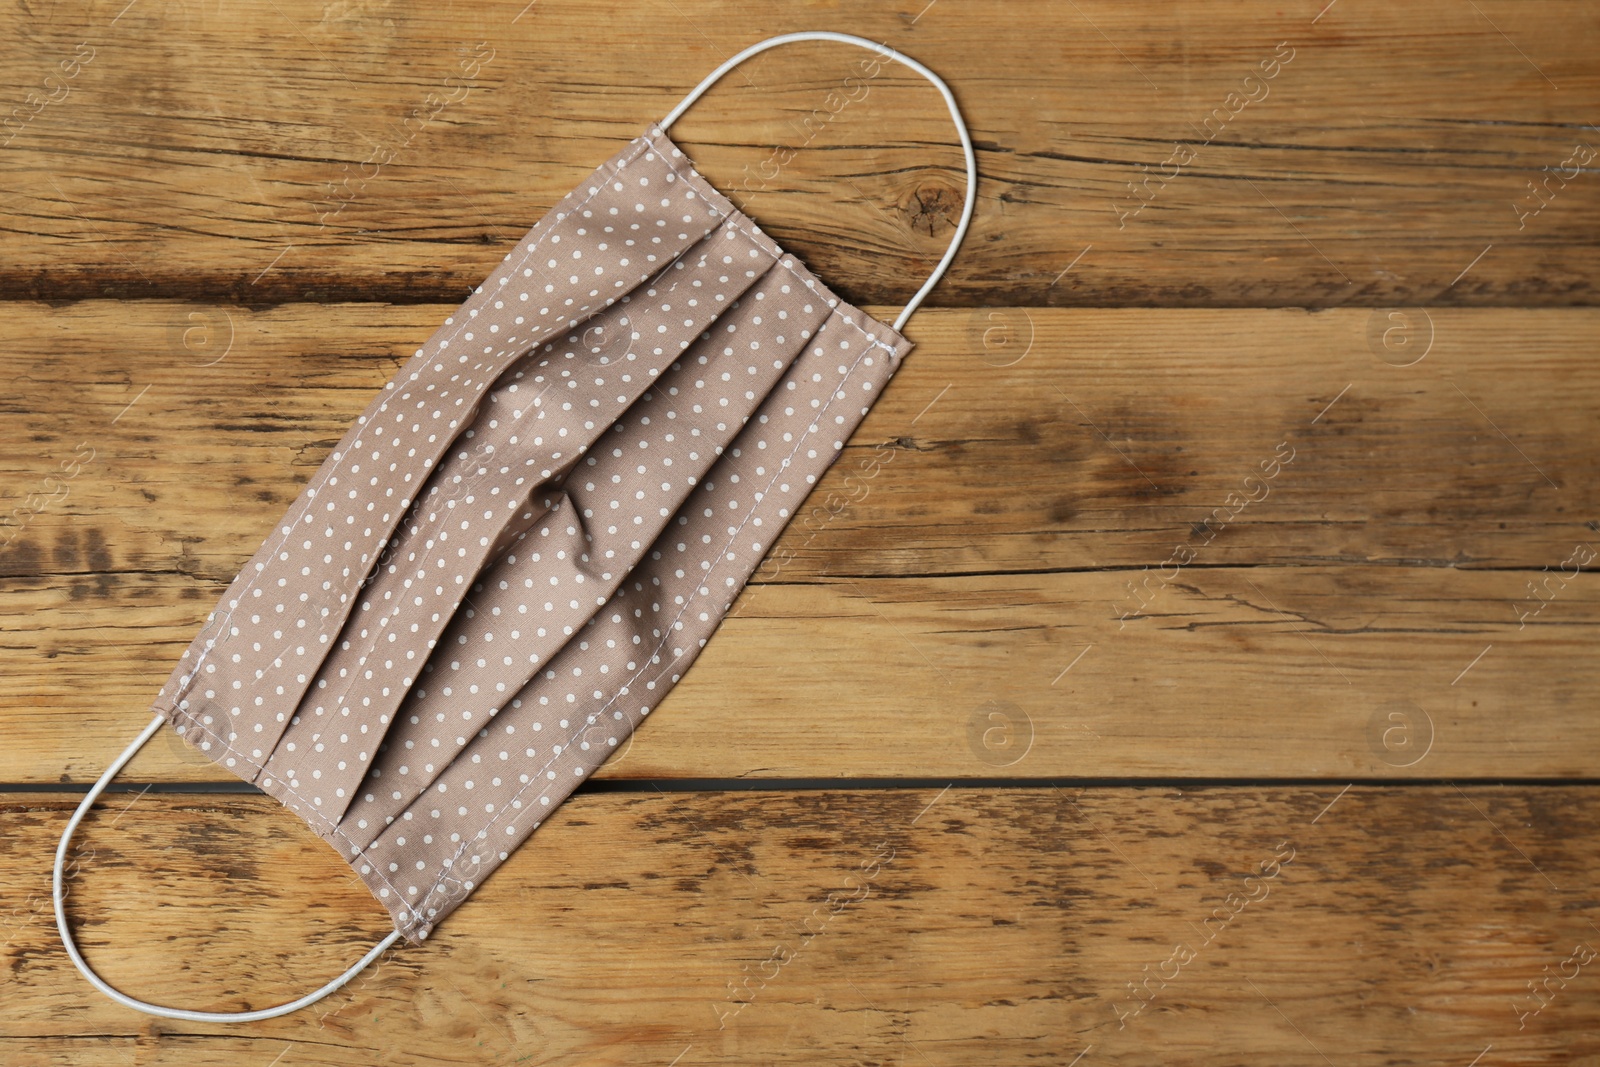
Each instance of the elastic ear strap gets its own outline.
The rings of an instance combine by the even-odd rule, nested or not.
[[[663,131],[667,130],[688,108],[727,72],[748,58],[773,47],[792,42],[822,40],[850,44],[871,50],[910,68],[932,83],[945,100],[958,133],[965,157],[966,173],[966,195],[961,219],[945,254],[926,282],[904,307],[892,327],[898,332],[948,268],[965,236],[975,207],[977,172],[975,156],[969,134],[953,95],[946,83],[925,66],[887,46],[863,37],[829,31],[802,31],[775,36],[748,47],[721,64],[685,97],[659,124]]]
[[[314,992],[288,1003],[260,1010],[239,1012],[202,1012],[168,1007],[137,1000],[113,988],[92,970],[79,952],[68,926],[65,913],[63,875],[65,859],[74,832],[94,802],[110,782],[164,723],[164,716],[157,714],[152,721],[130,745],[116,758],[89,791],[69,821],[56,852],[53,875],[54,910],[60,935],[71,960],[86,979],[108,997],[130,1008],[153,1015],[196,1022],[252,1022],[285,1015],[316,1002],[346,984],[402,935],[397,930],[388,935],[346,972]]]

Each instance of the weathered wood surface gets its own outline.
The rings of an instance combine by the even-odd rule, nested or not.
[[[1182,777],[1592,776],[1600,735],[1593,704],[1600,681],[1592,652],[1600,638],[1600,586],[1587,573],[1520,633],[1506,603],[1522,580],[1497,572],[1302,567],[1278,569],[1202,569],[1162,591],[1149,616],[1121,629],[1106,607],[1124,593],[1121,575],[1071,574],[934,579],[850,579],[824,585],[774,585],[750,589],[689,673],[599,777],[979,776]],[[9,594],[5,635],[7,742],[0,765],[9,781],[90,781],[148,720],[148,704],[211,603],[181,598],[175,582],[138,575],[110,578],[115,603],[75,605],[58,586]],[[131,780],[235,780],[165,729],[125,772]]]
[[[908,329],[918,344],[815,493],[759,573],[801,582],[838,574],[911,575],[1137,567],[1160,562],[1218,507],[1239,512],[1202,550],[1200,565],[1358,563],[1536,570],[1561,561],[1592,528],[1600,481],[1592,447],[1600,422],[1600,366],[1593,357],[1600,309],[1086,310],[1008,309],[920,311]],[[0,552],[0,574],[177,571],[208,581],[228,581],[357,415],[455,306],[291,305],[266,310],[160,301],[90,301],[55,308],[33,303],[2,305],[0,492],[15,505],[77,457],[85,457],[65,491]],[[1261,497],[1239,511],[1229,495]]]
[[[1409,368],[1412,349],[1368,345],[1368,311],[1154,311],[1008,310],[998,325],[965,311],[930,310],[917,319],[917,347],[690,673],[605,776],[896,775],[1591,775],[1600,729],[1592,713],[1600,606],[1594,570],[1600,371],[1591,356],[1600,313],[1589,309],[1411,311],[1411,344],[1433,346]],[[14,516],[0,555],[0,711],[8,725],[0,781],[90,781],[143,721],[143,710],[220,594],[353,418],[448,307],[292,306],[261,312],[143,301],[11,306],[3,320],[12,392],[3,402],[5,513],[43,496],[38,514]],[[128,772],[154,780],[229,778],[165,733]]]
[[[1600,1057],[1599,919],[1591,889],[1600,833],[1590,789],[1563,787],[1328,787],[1317,788],[940,790],[582,795],[573,798],[422,947],[393,950],[347,989],[296,1016],[241,1026],[178,1023],[132,1014],[95,993],[64,959],[53,926],[46,859],[76,797],[13,794],[0,801],[0,898],[6,900],[0,1058],[16,1067],[63,1064],[606,1064],[1027,1063],[1132,1064],[1471,1064],[1569,1064]],[[75,854],[67,904],[89,960],[129,993],[197,1009],[234,1011],[274,1004],[322,984],[386,931],[385,914],[326,845],[266,797],[118,796],[88,821]]]
[[[157,4],[111,0],[72,7],[17,5],[0,17],[0,170],[5,179],[0,297],[181,296],[263,302],[310,299],[445,300],[469,288],[552,203],[738,48],[777,32],[830,26],[889,43],[929,64],[956,87],[981,157],[982,201],[971,237],[938,296],[944,304],[1260,306],[1594,303],[1600,270],[1600,183],[1593,176],[1600,70],[1592,61],[1600,10],[1580,0],[1492,0],[1384,5],[1357,0],[1129,5],[1112,0],[766,4],[751,0],[631,5],[518,0],[438,7],[384,3]],[[854,302],[898,303],[911,293],[941,253],[960,209],[960,158],[938,97],[908,70],[870,68],[870,54],[815,42],[761,55],[717,88],[674,131],[709,177]]]
[[[1600,377],[1593,355],[1600,273],[1599,8],[1576,0],[1178,4],[955,2],[396,5],[386,0],[235,5],[97,0],[0,12],[0,782],[84,785],[122,748],[204,614],[373,393],[546,208],[740,46],[788,29],[839,28],[897,46],[943,73],[961,98],[983,170],[976,224],[950,274],[908,329],[919,345],[684,681],[640,733],[420,950],[403,949],[309,1012],[247,1027],[175,1023],[126,1012],[92,990],[65,960],[50,918],[49,857],[80,792],[0,792],[0,1062],[8,1065],[881,1064],[1562,1064],[1600,1061],[1595,815]],[[317,987],[390,929],[381,908],[300,821],[263,796],[114,793],[87,823],[71,868],[70,908],[90,958],[132,993],[202,1009],[261,1007]],[[848,298],[890,317],[942,254],[961,204],[959,156],[936,96],[919,78],[841,47],[810,43],[763,54],[710,93],[673,131],[707,176]],[[233,778],[163,731],[125,776],[212,789]],[[1032,777],[1236,779],[1231,785],[1059,788]],[[750,790],[657,793],[655,779],[753,778]],[[867,788],[860,775],[953,782],[951,789]],[[771,789],[788,776],[843,779],[835,789]]]

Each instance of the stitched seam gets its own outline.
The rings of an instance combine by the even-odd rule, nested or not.
[[[775,265],[781,267],[799,282],[825,302],[831,298],[835,302],[828,305],[830,310],[837,311],[840,305],[858,312],[863,318],[872,318],[865,312],[849,304],[837,295],[819,289],[815,283],[801,275],[783,260],[789,253],[783,252],[780,245],[780,258],[775,261]],[[896,354],[894,347],[869,334],[863,326],[855,322],[853,317],[841,313],[838,318],[853,329],[871,346],[884,350],[892,358]],[[735,216],[723,215],[729,226],[754,239],[752,235]],[[765,235],[752,221],[748,221],[750,228]],[[892,327],[884,327],[892,331]]]
[[[225,754],[234,754],[238,759],[264,773],[265,768],[235,748],[209,727],[195,721],[189,712],[179,710],[173,706],[173,718],[184,717],[187,728],[199,733],[221,746]],[[358,857],[365,856],[366,848],[350,837],[320,814],[305,796],[298,792],[280,776],[278,780],[283,790],[303,803],[314,816],[322,821],[329,831],[356,850]],[[371,863],[372,870],[385,885],[395,892],[402,906],[408,909],[419,922],[422,918],[421,914],[404,901],[404,896],[396,885],[389,881],[376,863]],[[303,821],[312,822],[302,815]]]
[[[463,843],[444,868],[440,876],[420,898],[418,907],[425,905],[430,897],[443,885],[455,863],[465,852],[471,840],[476,840],[478,834],[483,834],[486,842],[488,830],[497,825],[505,811],[513,809],[515,803],[537,781],[537,774],[546,772],[559,757],[559,753],[550,758],[529,781],[512,795],[511,802],[500,809],[470,838],[464,838]],[[686,598],[685,603],[666,628],[660,642],[644,661],[644,665],[617,690],[595,714],[598,718],[623,696],[621,690],[630,687],[645,673],[651,662],[671,639],[674,626],[700,595],[697,586],[696,591]],[[838,394],[871,349],[860,352],[840,381],[840,385],[819,412],[813,424],[820,427],[823,415],[839,399]],[[717,554],[720,562],[755,513],[752,507]],[[787,459],[792,461],[813,431],[808,427],[797,440]],[[585,725],[573,733],[561,747],[562,754],[579,737],[588,730],[589,724],[585,720]],[[763,491],[764,498],[781,476],[784,468],[780,466]]]
[[[878,321],[825,288],[819,288],[819,283],[803,276],[782,260],[793,257],[786,252],[747,215],[734,206],[733,214],[722,212],[708,200],[706,206],[720,217],[727,220],[729,225],[752,238],[758,233],[779,248],[779,257],[775,262],[815,295],[826,301],[830,299],[859,312],[863,317]],[[645,134],[653,143],[661,139],[672,145],[686,163],[680,164],[674,161],[671,153],[656,148],[668,167],[693,186],[706,186],[725,198],[714,186],[694,169],[688,155],[675,145],[664,131],[657,130],[655,134]],[[871,344],[888,352],[892,358],[895,354],[895,348],[879,340],[853,321],[847,319],[847,324],[853,327]],[[890,325],[878,323],[892,334],[903,337]]]

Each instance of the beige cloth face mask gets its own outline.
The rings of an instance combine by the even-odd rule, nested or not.
[[[89,981],[117,1002],[152,1014],[195,1021],[251,1021],[289,1013],[335,991],[401,936],[418,945],[612,752],[678,681],[815,482],[836,457],[912,345],[898,331],[952,261],[974,211],[976,168],[971,142],[949,88],[922,65],[868,39],[819,31],[776,36],[738,53],[556,205],[395,376],[351,427],[222,597],[154,702],[155,718],[89,791],[62,835],[53,876],[57,922],[70,957]],[[201,1012],[139,1002],[104,983],[78,953],[63,912],[63,863],[74,829],[105,786],[165,722],[217,763],[284,803],[334,847],[390,912],[396,929],[343,975],[302,999],[256,1012]],[[946,99],[966,156],[965,209],[948,251],[890,328],[841,300],[701,177],[665,130],[728,69],[761,50],[803,39],[839,41],[867,48],[925,75]]]

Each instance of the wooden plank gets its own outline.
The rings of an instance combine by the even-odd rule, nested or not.
[[[18,1067],[74,1063],[342,1065],[384,1062],[658,1064],[871,1062],[1149,1064],[1153,1047],[1184,1063],[1574,1063],[1600,1056],[1593,875],[1600,860],[1593,787],[1290,787],[1203,789],[989,790],[577,795],[420,948],[400,947],[345,990],[294,1016],[244,1026],[177,1023],[129,1013],[92,990],[66,961],[53,927],[45,862],[75,797],[9,795],[0,807],[0,897],[8,901],[0,1049]],[[386,916],[324,843],[265,797],[117,797],[85,827],[70,881],[68,905],[90,961],[131,994],[213,1011],[267,1006],[316,987],[387,930]]]
[[[802,582],[836,574],[903,575],[1142,567],[1166,560],[1179,540],[1195,541],[1200,565],[1362,563],[1536,570],[1559,563],[1593,528],[1600,480],[1591,445],[1600,426],[1600,368],[1591,357],[1600,311],[1491,309],[1372,311],[1056,309],[926,310],[912,321],[916,347],[811,499],[813,509],[790,524],[759,576]],[[54,308],[28,303],[3,305],[0,426],[14,444],[0,456],[1,521],[33,494],[50,499],[0,553],[0,575],[175,571],[209,581],[229,581],[355,417],[453,306],[291,305],[264,310],[160,301],[92,301]]]
[[[880,3],[814,11],[740,0],[630,5],[595,16],[589,4],[516,0],[400,13],[368,5],[274,4],[176,9],[110,0],[64,11],[12,8],[0,20],[7,195],[0,216],[9,236],[0,297],[157,296],[283,301],[338,295],[405,301],[448,299],[477,282],[544,210],[737,47],[780,32],[829,24],[906,49],[955,85],[979,149],[984,180],[976,227],[937,298],[951,305],[1319,306],[1433,303],[1514,305],[1594,303],[1600,266],[1600,186],[1584,168],[1600,103],[1600,11],[1577,0],[1491,0],[1400,5],[1241,2],[1221,11],[1189,4]],[[834,46],[808,43],[760,56],[699,104],[675,131],[712,179],[853,302],[901,303],[938,259],[960,208],[960,169],[946,115],[921,79]]]
[[[1594,439],[1600,372],[1587,356],[1600,311],[1435,310],[1432,351],[1411,367],[1390,366],[1366,347],[1366,311],[1032,311],[1032,349],[1004,368],[982,359],[982,321],[963,311],[932,311],[918,321],[923,341],[812,497],[822,511],[797,518],[684,682],[603,776],[891,775],[1442,776],[1589,774],[1600,738],[1591,712],[1599,590],[1584,546],[1596,546]],[[261,312],[142,302],[14,307],[5,317],[17,384],[6,405],[8,512],[33,494],[54,494],[0,552],[0,667],[9,743],[0,750],[0,782],[90,781],[143,721],[142,712],[218,596],[348,424],[443,308],[294,307]],[[129,772],[153,780],[225,780],[227,775],[164,732]]]
[[[749,588],[691,670],[599,777],[988,776],[1566,776],[1592,775],[1600,731],[1592,709],[1600,671],[1589,651],[1600,638],[1600,582],[1586,571],[1521,632],[1510,610],[1527,576],[1504,571],[1307,568],[1199,568],[1159,591],[1146,616],[1123,625],[1112,607],[1127,600],[1125,576],[1100,573],[842,580],[822,585],[767,585]],[[91,781],[147,720],[148,705],[212,601],[182,600],[173,582],[131,574],[109,579],[113,598],[74,602],[59,582],[9,583],[5,644],[8,685],[0,701],[8,732],[0,769],[8,781]],[[170,732],[164,730],[126,772],[134,780],[232,780]]]

